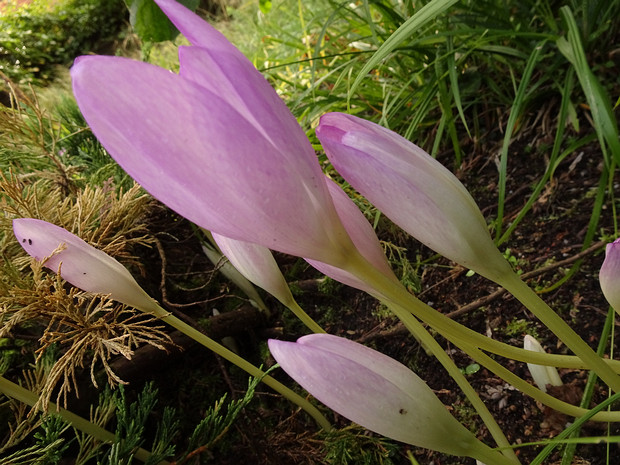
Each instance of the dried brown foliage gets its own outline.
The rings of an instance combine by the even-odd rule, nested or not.
[[[19,162],[0,175],[0,311],[0,337],[11,338],[17,334],[38,340],[33,354],[39,365],[52,357],[52,363],[47,365],[38,387],[32,390],[41,394],[40,405],[46,409],[51,399],[66,405],[68,395],[73,392],[77,395],[80,372],[89,372],[92,383],[96,385],[104,381],[113,386],[124,382],[110,369],[109,360],[117,356],[130,357],[138,346],[148,344],[163,349],[172,342],[153,318],[117,304],[103,296],[90,295],[69,286],[58,276],[45,271],[23,251],[12,235],[11,219],[23,217],[38,218],[63,227],[122,262],[140,269],[141,265],[135,254],[135,246],[150,246],[154,243],[143,220],[153,200],[136,185],[125,192],[115,188],[111,180],[100,186],[79,187],[70,181],[71,172],[54,155],[54,125],[41,110],[36,97],[28,97],[18,89],[13,89],[14,107],[0,109],[0,140],[14,152],[43,157],[53,162],[43,171],[22,170]]]
[[[39,262],[33,261],[33,286],[25,289],[15,288],[12,293],[4,298],[5,302],[0,310],[0,337],[10,337],[15,330],[24,326],[43,328],[39,341],[39,347],[36,352],[38,362],[47,351],[52,350],[60,355],[50,366],[40,388],[42,408],[47,409],[51,397],[56,392],[56,403],[66,405],[68,393],[78,392],[78,372],[85,368],[89,370],[92,383],[97,386],[98,369],[100,365],[108,384],[113,386],[124,382],[110,368],[109,361],[112,357],[120,355],[130,359],[135,348],[143,344],[149,344],[163,350],[172,342],[160,325],[154,324],[156,319],[115,303],[104,296],[94,296],[69,286],[57,275],[51,275],[43,271]]]

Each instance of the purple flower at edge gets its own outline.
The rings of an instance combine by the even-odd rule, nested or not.
[[[620,237],[612,243],[607,244],[605,258],[599,273],[599,280],[602,291],[606,299],[616,313],[620,314]]]

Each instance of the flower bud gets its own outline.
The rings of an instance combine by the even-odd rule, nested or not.
[[[42,220],[30,218],[13,219],[13,227],[14,235],[26,252],[37,260],[42,261],[44,266],[55,272],[60,271],[61,277],[76,287],[88,292],[107,295],[117,301],[144,311],[151,311],[157,308],[157,304],[138,284],[126,268],[116,260],[102,251],[90,245],[80,238],[66,230],[60,227]]]

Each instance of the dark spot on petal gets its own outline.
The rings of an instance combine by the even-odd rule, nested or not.
[[[399,408],[399,414],[403,415],[407,414],[407,410],[403,409],[402,407],[400,410]]]
[[[30,239],[28,239],[28,244],[31,245],[32,245],[33,241]]]
[[[23,240],[22,238],[22,243],[25,243],[26,241],[25,237]]]
[[[88,273],[84,272],[83,271],[83,275],[86,275]]]

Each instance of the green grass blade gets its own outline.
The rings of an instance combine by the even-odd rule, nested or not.
[[[456,166],[460,166],[461,162],[461,153],[458,135],[455,123],[455,120],[452,109],[452,105],[454,97],[454,92],[449,92],[445,77],[449,73],[444,70],[443,62],[438,56],[435,62],[436,76],[438,84],[438,100],[442,115],[439,127],[431,155],[435,158],[443,132],[445,126],[452,142],[455,156],[455,160]]]
[[[586,250],[591,243],[598,229],[598,225],[604,202],[610,175],[610,170],[603,166],[601,175],[589,222],[581,250]],[[561,286],[570,279],[579,269],[584,260],[579,258],[571,267],[562,278],[550,286],[540,291],[540,294],[553,291]],[[612,159],[611,173],[615,170],[615,164]]]
[[[501,238],[504,212],[504,206],[506,194],[508,151],[511,141],[513,132],[519,117],[522,113],[527,95],[527,91],[534,68],[538,62],[543,48],[546,41],[544,40],[535,46],[527,62],[523,76],[517,89],[508,120],[500,156],[499,177],[498,186],[499,190],[498,199],[497,217],[495,223],[495,236],[497,242]]]
[[[604,155],[606,155],[605,147],[608,147],[615,161],[616,165],[620,164],[620,145],[618,125],[614,115],[609,97],[592,71],[588,63],[577,24],[571,10],[567,5],[560,9],[561,16],[567,27],[567,38],[562,37],[556,41],[559,50],[573,66],[576,72],[590,109],[594,123],[595,129],[599,138]],[[605,162],[609,165],[609,159]]]
[[[608,310],[608,314],[600,337],[597,349],[597,354],[602,357],[605,355],[605,352],[612,334],[615,318],[615,313],[614,309],[610,307]],[[591,403],[598,376],[592,370],[588,375],[587,381],[582,398],[579,406],[583,408],[588,408]],[[565,449],[563,455],[561,465],[572,465],[577,444],[568,444]],[[579,428],[569,435],[569,438],[579,438],[580,428]]]
[[[447,42],[447,47],[448,51],[447,62],[448,72],[452,96],[458,112],[465,129],[469,137],[471,138],[471,134],[468,126],[466,120],[463,109],[460,92],[458,81],[457,68],[455,57],[455,51],[453,45],[453,37],[448,35]]]
[[[527,202],[497,242],[498,246],[506,241],[535,203],[546,184],[552,177],[555,170],[564,158],[577,150],[582,146],[592,141],[591,137],[587,136],[570,145],[564,152],[560,152],[565,133],[565,129],[571,106],[570,96],[573,88],[574,76],[574,72],[569,72],[566,76],[562,91],[562,100],[560,109],[557,120],[557,129],[553,146],[546,171],[535,187]]]
[[[563,440],[571,435],[575,431],[582,427],[593,415],[601,411],[620,399],[620,393],[616,393],[600,404],[585,415],[579,418],[569,427],[553,439],[553,442],[546,446],[530,464],[531,465],[541,465],[546,458],[552,453],[554,449],[560,445],[560,442],[555,442],[558,441]]]
[[[398,28],[381,46],[373,55],[358,74],[349,90],[349,99],[366,75],[381,62],[398,46],[418,29],[423,25],[435,18],[456,3],[459,0],[434,0],[423,7]]]

